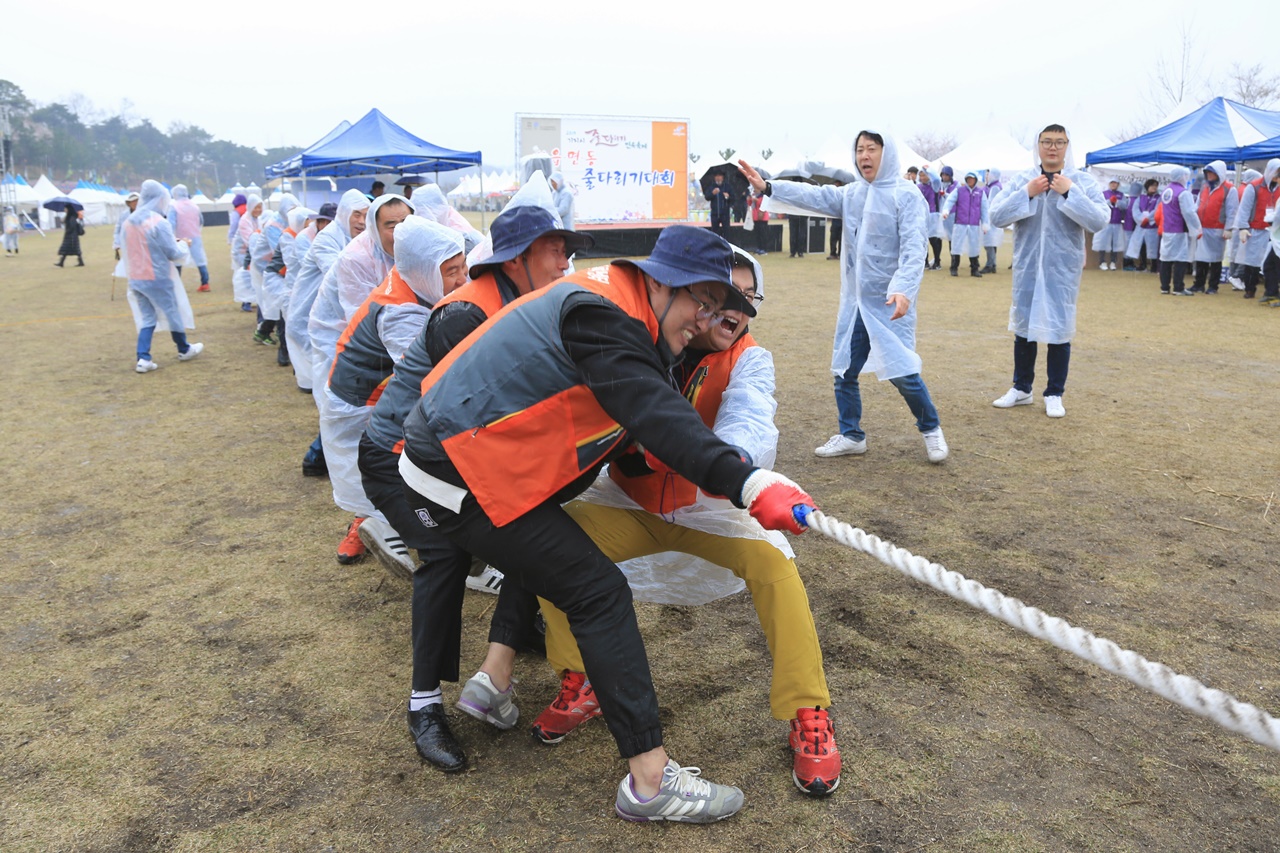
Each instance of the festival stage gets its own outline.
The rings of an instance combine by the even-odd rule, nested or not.
[[[588,251],[576,253],[578,257],[587,258],[641,257],[649,255],[653,249],[661,229],[671,224],[682,224],[697,227],[711,227],[708,222],[693,221],[678,223],[667,221],[631,221],[622,223],[582,223],[575,226],[576,230],[589,234],[595,239],[595,246]],[[745,249],[754,250],[757,246],[758,235],[753,231],[748,233],[741,225],[733,225],[730,229],[729,241]],[[767,251],[782,251],[783,225],[774,223],[760,223],[768,228]]]

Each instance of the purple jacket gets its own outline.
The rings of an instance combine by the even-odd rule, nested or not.
[[[981,189],[970,189],[966,184],[962,184],[957,190],[954,204],[956,216],[955,221],[956,225],[965,226],[982,225],[982,203],[985,195]]]
[[[1123,209],[1123,218],[1122,222],[1123,230],[1127,232],[1132,232],[1136,226],[1136,222],[1133,209],[1137,199],[1130,197],[1120,205]]]
[[[1176,183],[1171,183],[1165,190],[1161,196],[1163,224],[1163,234],[1187,233],[1187,227],[1180,206],[1180,195],[1186,191],[1183,185]]]
[[[920,191],[924,197],[930,214],[938,211],[937,198],[937,194],[930,184],[917,182],[916,186]]]
[[[1103,192],[1103,197],[1111,207],[1109,224],[1118,224],[1123,222],[1125,214],[1124,199],[1124,194],[1118,191],[1113,191],[1109,189]]]
[[[1153,213],[1160,201],[1160,195],[1149,195],[1144,193],[1136,200],[1136,206],[1139,213]],[[1157,227],[1153,216],[1148,222],[1144,223],[1141,227],[1148,229],[1153,229]],[[1141,216],[1134,216],[1135,223]]]

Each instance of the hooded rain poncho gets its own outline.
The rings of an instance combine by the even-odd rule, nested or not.
[[[1061,173],[1073,183],[1065,198],[1051,189],[1030,199],[1026,191],[1027,185],[1042,174],[1038,144],[1033,153],[1033,168],[1015,175],[996,198],[991,209],[992,224],[996,227],[1013,226],[1014,240],[1012,301],[1008,330],[1029,340],[1052,344],[1068,343],[1075,334],[1077,297],[1085,258],[1085,231],[1099,231],[1111,216],[1095,178],[1075,167],[1071,146],[1068,142]]]
[[[862,372],[873,372],[881,381],[920,373],[922,361],[915,351],[916,306],[926,258],[928,211],[924,198],[914,185],[900,177],[901,168],[895,140],[881,133],[885,143],[878,175],[871,183],[858,170],[856,182],[840,187],[817,187],[791,182],[772,183],[772,195],[784,202],[827,217],[843,217],[843,242],[840,302],[836,324],[831,371],[836,377],[842,376],[851,364],[852,335],[857,317],[861,316],[870,341],[870,354]],[[890,321],[894,306],[884,304],[889,294],[903,294],[911,302],[907,315]]]
[[[202,239],[203,216],[198,206],[191,201],[188,189],[185,185],[177,184],[171,190],[171,205],[167,215],[177,238],[190,240],[189,251],[192,265],[203,268],[208,263]]]
[[[428,184],[415,191],[411,201],[417,215],[453,229],[464,235],[465,243],[468,251],[483,240],[483,235],[466,220],[464,216],[452,207],[438,186],[433,184]]]
[[[170,202],[169,191],[157,181],[147,180],[142,183],[138,205],[122,226],[122,234],[125,250],[122,255],[127,261],[129,286],[127,296],[138,330],[151,326],[161,331],[182,331],[195,328],[191,307],[174,267],[189,261],[189,254],[185,244],[178,241],[166,216]]]
[[[1266,230],[1274,225],[1274,208],[1271,209],[1273,220],[1262,229],[1253,229],[1250,224],[1255,218],[1258,197],[1254,186],[1251,182],[1246,187],[1240,201],[1235,223],[1235,227],[1242,238],[1242,244],[1236,254],[1237,263],[1248,266],[1261,268],[1268,254],[1270,245]],[[1266,163],[1261,177],[1264,185],[1268,188],[1280,178],[1280,158],[1273,158]]]
[[[969,171],[962,182],[944,200],[941,213],[950,226],[951,240],[951,254],[975,258],[981,254],[984,234],[990,229],[989,202],[984,189],[981,185],[981,176],[975,171]],[[958,220],[958,209],[962,196],[967,193],[971,193],[975,196],[980,196],[980,209],[977,223],[962,224]],[[970,176],[976,180],[973,189],[968,188],[967,180]]]
[[[262,202],[261,196],[250,194],[246,200],[246,208],[244,214],[240,216],[232,243],[233,261],[236,265],[232,275],[233,297],[237,302],[250,303],[258,301],[258,296],[254,287],[252,271],[244,264],[251,250],[251,241],[253,236],[259,229],[258,217],[254,216],[253,212]]]
[[[1227,166],[1222,160],[1215,160],[1203,168],[1205,173],[1211,172],[1217,177],[1214,186],[1210,187],[1207,174],[1200,198],[1208,198],[1207,194],[1217,191],[1221,188],[1225,188],[1221,195],[1222,200],[1221,217],[1223,227],[1208,227],[1205,222],[1201,222],[1202,229],[1201,238],[1195,245],[1194,258],[1197,262],[1214,263],[1222,263],[1226,249],[1226,235],[1234,225],[1240,198],[1234,186],[1227,181]]]
[[[1168,218],[1161,236],[1159,254],[1161,261],[1182,262],[1190,262],[1194,256],[1194,245],[1201,233],[1201,227],[1196,208],[1196,199],[1188,187],[1191,176],[1190,169],[1179,165],[1170,172],[1170,186],[1165,188],[1161,195],[1161,205],[1173,203],[1175,186],[1185,188],[1177,197],[1177,203],[1186,227],[1185,232],[1171,232],[1168,227]]]
[[[565,229],[574,231],[574,196],[567,186],[562,172],[554,172],[549,179],[554,182],[556,187],[553,191],[554,204]]]
[[[987,170],[985,191],[987,196],[989,216],[990,205],[1003,188],[1001,181],[1001,173],[999,169],[992,168]],[[1004,229],[991,226],[985,234],[982,241],[984,247],[998,247],[1003,244]],[[988,226],[990,224],[988,215]]]

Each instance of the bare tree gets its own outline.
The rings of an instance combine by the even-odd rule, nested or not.
[[[906,140],[908,146],[915,152],[928,160],[934,160],[955,149],[959,145],[954,134],[926,131],[917,133]]]
[[[1153,68],[1148,74],[1148,86],[1145,109],[1133,115],[1126,124],[1108,135],[1118,144],[1153,130],[1177,106],[1187,100],[1207,100],[1212,87],[1205,69],[1205,53],[1195,43],[1194,20],[1187,20],[1181,25],[1178,49],[1163,52],[1157,57]]]
[[[1239,63],[1233,63],[1227,77],[1231,99],[1252,107],[1268,109],[1280,99],[1280,74],[1267,76],[1265,67],[1260,63],[1246,68]]]

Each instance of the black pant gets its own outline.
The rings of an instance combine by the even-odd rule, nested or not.
[[[730,221],[730,212],[727,208],[717,213],[713,210],[711,216],[711,225],[712,231],[728,241],[729,237]]]
[[[1269,251],[1262,268],[1262,273],[1264,281],[1264,296],[1268,298],[1280,297],[1280,259],[1274,251]]]
[[[531,593],[544,597],[565,613],[600,702],[602,713],[623,758],[630,758],[663,745],[655,691],[627,579],[553,497],[503,527],[495,527],[471,493],[466,495],[457,514],[422,497],[406,487],[406,496],[413,508],[424,507],[451,543],[484,559],[504,573],[503,593],[514,579]],[[447,462],[432,464],[413,458],[413,462],[433,477],[466,487],[457,470]]]
[[[361,440],[358,459],[365,493],[410,548],[416,549],[422,564],[414,574],[411,610],[411,634],[413,665],[412,690],[423,691],[437,690],[441,681],[458,682],[462,623],[462,608],[466,579],[472,563],[471,555],[456,546],[436,528],[426,526],[407,498],[407,490],[398,470],[399,455],[376,447],[365,435]],[[515,648],[529,635],[538,606],[535,597],[526,593],[517,583],[509,583],[504,579],[490,627],[489,640]]]
[[[808,229],[808,216],[788,215],[789,231],[790,253],[792,257],[804,255],[807,249]]]
[[[942,239],[939,237],[930,237],[928,239],[929,245],[933,252],[934,260],[934,265],[940,265],[940,261],[942,246]]]
[[[1171,279],[1173,284],[1173,292],[1182,292],[1185,288],[1185,279],[1188,263],[1181,261],[1166,261],[1161,263],[1159,275],[1162,292],[1169,292]]]
[[[1217,291],[1222,267],[1221,262],[1212,263],[1208,262],[1196,261],[1194,265],[1194,283],[1192,290],[1213,292]]]
[[[841,218],[834,218],[831,220],[830,245],[830,256],[839,257],[841,250],[843,223]]]
[[[766,252],[770,250],[769,241],[769,229],[767,221],[754,221],[754,227],[757,250],[761,252]]]
[[[1060,344],[1047,344],[1047,356],[1046,361],[1047,383],[1043,396],[1063,396],[1069,367],[1071,346],[1069,342]],[[1031,393],[1035,375],[1035,364],[1037,356],[1038,343],[1019,336],[1015,336],[1014,353],[1014,369],[1013,384],[1016,389],[1025,393]]]

